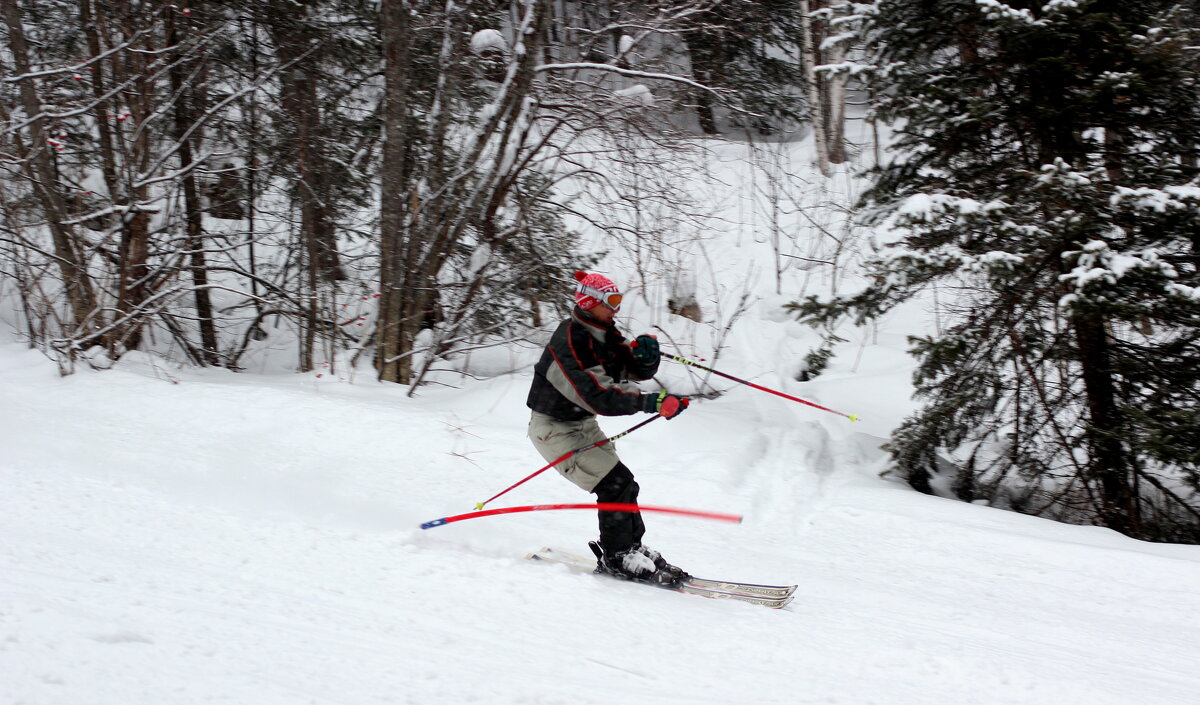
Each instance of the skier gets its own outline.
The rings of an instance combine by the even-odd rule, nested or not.
[[[573,313],[557,327],[537,364],[527,403],[532,410],[528,434],[535,447],[548,462],[569,451],[605,439],[595,415],[615,416],[646,412],[672,419],[688,406],[688,398],[666,392],[642,393],[633,382],[648,380],[656,373],[661,358],[656,338],[645,334],[628,343],[613,322],[623,298],[617,287],[607,276],[579,271],[574,276],[578,282]],[[600,540],[589,544],[598,560],[598,570],[616,577],[670,586],[686,581],[690,576],[641,543],[645,530],[641,513],[598,511]],[[555,467],[560,474],[581,488],[596,495],[599,502],[637,503],[639,487],[632,473],[619,459],[611,443],[577,454]]]

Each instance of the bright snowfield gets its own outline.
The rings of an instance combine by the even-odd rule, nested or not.
[[[111,371],[62,378],[43,356],[12,343],[0,346],[0,482],[0,702],[10,705],[185,703],[514,703],[741,703],[1157,705],[1195,703],[1200,687],[1200,548],[1143,544],[1100,529],[1075,527],[921,495],[875,476],[881,464],[870,419],[856,426],[754,391],[739,390],[642,429],[619,445],[640,479],[643,502],[744,513],[740,526],[650,514],[647,542],[699,576],[800,585],[795,601],[782,611],[658,591],[522,560],[525,553],[546,544],[582,552],[595,527],[592,512],[534,513],[485,518],[421,532],[422,521],[464,511],[542,464],[524,438],[526,373],[406,399],[401,389],[317,380],[172,370],[141,357]],[[891,393],[883,375],[864,374],[818,387],[821,396],[866,405]],[[587,500],[564,480],[548,472],[511,494],[512,504]],[[631,425],[633,418],[604,420],[610,433]]]
[[[655,422],[617,444],[642,486],[642,503],[744,514],[741,525],[649,514],[647,543],[698,576],[800,586],[793,604],[782,610],[676,594],[525,561],[525,553],[547,545],[583,554],[596,529],[592,511],[541,512],[485,518],[421,531],[421,522],[466,511],[544,463],[525,438],[525,398],[537,349],[479,354],[469,379],[448,375],[410,399],[402,388],[374,383],[369,370],[298,375],[263,357],[247,357],[248,372],[180,369],[147,354],[127,355],[116,369],[61,378],[52,362],[3,333],[0,348],[0,705],[332,704],[667,705],[761,703],[871,705],[1193,705],[1200,688],[1200,547],[1143,544],[1099,528],[1076,527],[918,494],[880,475],[886,464],[878,445],[911,407],[905,341],[926,316],[894,317],[866,336],[857,332],[828,373],[807,384],[793,380],[799,359],[816,339],[779,309],[803,274],[791,269],[777,297],[769,267],[742,267],[767,241],[744,234],[710,241],[694,261],[703,308],[719,325],[691,329],[639,295],[629,299],[620,319],[634,335],[659,324],[694,355],[708,355],[740,293],[753,283],[752,302],[722,341],[721,369],[864,418],[859,423],[716,379],[725,396],[697,402],[677,419]],[[491,505],[585,502],[592,498],[549,471]],[[686,368],[665,361],[661,377],[678,390],[697,383]],[[604,430],[616,434],[646,416],[602,419]],[[740,184],[732,167],[720,176]]]

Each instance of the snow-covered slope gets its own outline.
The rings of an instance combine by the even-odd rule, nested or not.
[[[1200,690],[1200,547],[1143,544],[1100,529],[1076,527],[921,495],[882,477],[881,441],[911,407],[906,336],[927,330],[932,318],[914,309],[853,332],[828,371],[809,383],[794,378],[817,337],[780,308],[793,297],[853,286],[853,252],[881,234],[853,231],[844,206],[853,201],[854,181],[811,179],[805,145],[764,146],[752,170],[745,145],[713,143],[699,176],[678,184],[711,219],[703,232],[688,222],[659,234],[658,247],[624,249],[597,241],[609,255],[601,266],[630,292],[619,321],[632,334],[653,330],[673,350],[705,358],[720,350],[717,368],[863,418],[857,423],[721,380],[708,380],[725,395],[696,403],[677,419],[652,423],[617,444],[637,475],[645,504],[740,513],[742,525],[649,514],[647,542],[698,576],[800,585],[795,601],[782,611],[673,594],[524,561],[525,552],[547,545],[583,553],[596,528],[592,512],[541,512],[477,519],[421,532],[420,522],[465,511],[543,465],[525,437],[527,388],[536,349],[483,350],[456,361],[481,380],[447,375],[409,399],[404,388],[374,383],[370,371],[282,375],[274,337],[243,358],[249,372],[181,370],[149,355],[129,354],[112,371],[60,378],[52,362],[0,336],[0,705],[103,705],[461,703],[516,705],[807,703],[858,705],[1191,705]],[[491,505],[585,502],[592,498],[549,471]],[[666,313],[667,298],[691,287],[704,316],[700,325]],[[691,393],[704,382],[688,368],[665,362],[659,378],[672,389]],[[613,434],[646,417],[602,419]]]
[[[115,370],[60,378],[44,357],[9,342],[0,351],[0,703],[16,705],[486,703],[490,704],[733,703],[1186,705],[1200,692],[1200,548],[1142,544],[1100,529],[1075,527],[920,495],[878,476],[884,422],[856,424],[744,388],[694,406],[676,420],[654,423],[620,443],[622,455],[638,474],[644,502],[743,513],[741,526],[650,515],[648,542],[697,575],[799,584],[797,600],[782,611],[678,595],[523,561],[524,552],[548,544],[579,551],[595,531],[591,512],[546,512],[486,518],[421,532],[419,522],[463,511],[542,464],[525,439],[527,373],[501,376],[460,389],[430,388],[414,400],[393,387],[295,375],[267,376],[169,369],[147,357],[130,356]],[[869,404],[892,422],[904,403],[895,368],[903,363],[892,348],[868,346],[858,371],[787,389],[861,412]],[[496,504],[588,500],[564,480],[547,472]],[[632,425],[634,418],[603,420],[610,433]]]

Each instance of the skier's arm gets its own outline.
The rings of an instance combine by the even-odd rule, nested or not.
[[[602,415],[627,415],[648,410],[653,411],[651,400],[655,395],[643,394],[633,385],[618,383],[606,373],[595,352],[592,340],[586,330],[573,335],[569,329],[559,345],[551,344],[549,349],[554,359],[546,374],[547,380],[565,397],[573,403],[590,412]]]

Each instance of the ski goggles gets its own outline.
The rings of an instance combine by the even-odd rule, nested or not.
[[[617,311],[622,303],[623,297],[620,292],[603,292],[580,283],[577,288],[577,292],[596,299],[614,311]]]

